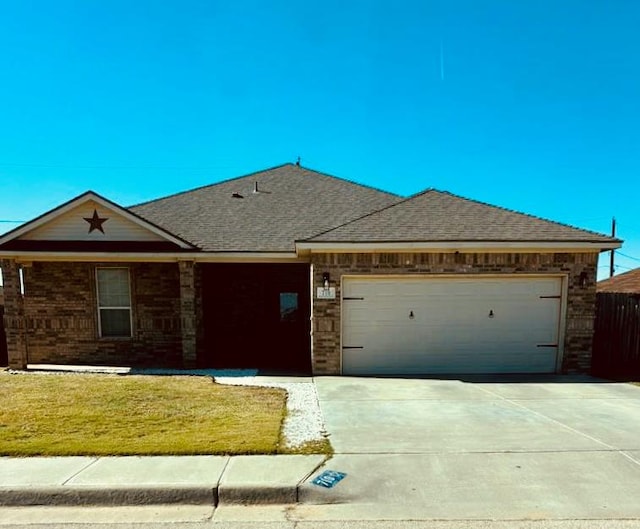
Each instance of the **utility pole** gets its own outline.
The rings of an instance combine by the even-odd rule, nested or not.
[[[615,250],[613,249],[611,250],[610,261],[610,277],[613,277],[614,273],[614,262]],[[615,217],[612,217],[612,232],[611,236],[615,238],[616,230],[616,221]]]

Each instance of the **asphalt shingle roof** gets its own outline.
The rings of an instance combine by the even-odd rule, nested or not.
[[[309,242],[410,242],[477,241],[499,242],[506,241],[555,242],[613,242],[617,240],[600,234],[460,197],[447,192],[427,190],[379,211],[371,213],[336,228],[310,238]]]
[[[600,292],[627,293],[640,293],[640,268],[635,269],[601,281],[597,283],[597,291]]]
[[[296,239],[305,239],[402,200],[399,196],[304,168],[292,163],[131,207],[129,210],[206,251],[225,252],[293,252]],[[234,192],[244,198],[233,198]],[[257,183],[258,192],[253,192]]]

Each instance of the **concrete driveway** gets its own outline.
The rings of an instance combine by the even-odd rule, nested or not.
[[[315,378],[321,407],[336,455],[325,468],[347,472],[348,477],[333,489],[319,491],[309,485],[302,492],[307,501],[366,505],[366,516],[384,515],[393,518],[394,509],[418,518],[449,519],[595,519],[640,517],[640,387],[584,377],[539,376],[524,380],[514,377],[448,379],[414,379],[323,377]]]

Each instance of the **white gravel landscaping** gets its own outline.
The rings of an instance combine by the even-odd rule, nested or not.
[[[315,384],[311,382],[279,382],[265,381],[263,377],[247,376],[231,377],[214,375],[215,381],[222,384],[284,388],[287,392],[287,416],[283,427],[283,431],[287,447],[296,448],[308,442],[319,441],[325,438],[326,434],[323,416],[319,404]]]

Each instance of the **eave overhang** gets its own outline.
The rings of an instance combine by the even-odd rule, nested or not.
[[[422,252],[430,253],[439,252],[494,253],[557,253],[561,252],[582,253],[602,252],[617,249],[622,246],[622,241],[618,240],[610,241],[426,241],[411,241],[403,242],[391,241],[369,242],[330,242],[300,241],[296,242],[296,249],[299,255],[303,255],[311,253],[335,253]]]
[[[0,259],[13,259],[20,263],[26,263],[48,261],[79,262],[167,262],[190,261],[201,263],[232,263],[236,262],[257,263],[272,263],[307,262],[305,258],[293,252],[199,252],[182,251],[176,252],[111,252],[107,251],[77,252],[32,251],[27,252],[0,250]]]

